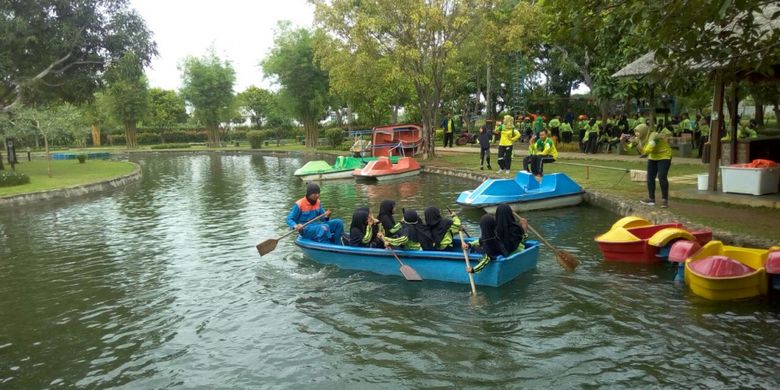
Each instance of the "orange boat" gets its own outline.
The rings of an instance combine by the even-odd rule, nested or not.
[[[388,157],[380,157],[375,161],[371,161],[363,169],[356,169],[352,172],[354,177],[360,179],[368,179],[381,181],[411,176],[419,174],[421,170],[421,167],[416,160],[410,157],[404,157],[399,159],[397,164],[393,164]]]
[[[375,127],[372,132],[372,155],[376,157],[397,155],[400,156],[413,156],[417,154],[422,144],[422,132],[420,126],[412,124],[401,124],[379,127]]]

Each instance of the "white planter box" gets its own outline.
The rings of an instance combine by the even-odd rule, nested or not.
[[[780,179],[780,167],[762,168],[747,168],[736,166],[721,166],[722,184],[722,191],[725,192],[746,194],[759,195],[773,193],[777,192]]]

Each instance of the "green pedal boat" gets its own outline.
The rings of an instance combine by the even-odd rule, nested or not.
[[[294,175],[305,181],[316,180],[327,180],[349,178],[353,178],[353,170],[363,168],[368,162],[377,160],[377,157],[356,157],[338,156],[333,166],[323,160],[311,161],[295,171]],[[394,163],[398,163],[399,156],[393,156],[389,159]]]

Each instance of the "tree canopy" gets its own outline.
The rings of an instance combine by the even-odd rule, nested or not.
[[[60,99],[76,102],[89,99],[102,83],[102,74],[108,65],[128,52],[133,52],[143,65],[148,65],[151,59],[157,52],[151,34],[142,18],[134,11],[128,8],[128,0],[84,0],[80,1],[41,0],[37,1],[0,1],[0,50],[3,54],[0,58],[0,112],[5,112],[26,103],[30,104]]]
[[[208,142],[210,146],[218,146],[220,142],[218,129],[220,124],[230,119],[233,113],[233,87],[235,83],[235,71],[231,63],[227,60],[223,61],[217,57],[213,49],[209,53],[199,58],[190,56],[185,59],[181,67],[183,84],[181,93],[185,100],[194,107],[194,116],[205,125],[208,131]]]

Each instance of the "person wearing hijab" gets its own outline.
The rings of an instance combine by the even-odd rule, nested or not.
[[[439,209],[435,207],[429,207],[424,210],[425,223],[432,239],[432,248],[422,248],[425,250],[445,250],[452,247],[453,237],[460,230],[461,222],[457,215],[452,214],[452,219],[443,219]]]
[[[495,215],[496,225],[496,234],[498,238],[510,254],[516,251],[525,249],[523,242],[527,237],[526,230],[524,226],[526,222],[521,218],[518,220],[510,206],[503,204],[497,207]]]
[[[464,242],[460,246],[467,251],[470,246],[481,251],[483,256],[479,263],[473,268],[467,266],[467,272],[472,273],[479,272],[492,261],[500,256],[507,257],[510,252],[506,249],[496,233],[497,222],[494,216],[490,214],[484,214],[480,220],[480,226],[481,234],[479,240],[475,241],[470,245]]]
[[[635,137],[632,143],[636,145],[642,156],[647,156],[647,178],[648,198],[640,201],[640,203],[652,206],[655,206],[655,181],[657,176],[658,178],[662,194],[661,207],[664,208],[668,207],[668,173],[671,165],[672,151],[667,139],[672,134],[668,129],[659,125],[660,131],[651,131],[647,125],[641,124],[635,128]]]
[[[386,237],[395,237],[402,228],[401,224],[396,222],[393,216],[395,201],[391,200],[383,200],[380,204],[379,212],[377,218],[380,223],[380,232]]]
[[[365,207],[357,209],[353,214],[349,235],[349,246],[379,248],[383,247],[382,241],[378,237],[378,221],[372,218],[369,213],[369,209]]]
[[[286,222],[290,229],[294,229],[300,232],[300,235],[304,238],[319,242],[340,243],[343,232],[343,222],[339,219],[329,220],[330,210],[324,210],[320,202],[320,187],[315,183],[309,182],[306,186],[306,195],[302,198],[295,202],[287,217]],[[303,224],[325,213],[324,217],[304,227]]]
[[[423,250],[423,246],[427,248],[432,246],[432,240],[426,226],[421,222],[417,213],[415,210],[406,210],[401,224],[401,228],[396,238],[384,236],[384,241],[387,246],[400,247],[406,250]]]

